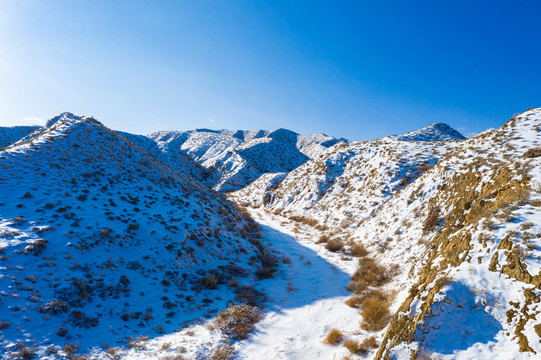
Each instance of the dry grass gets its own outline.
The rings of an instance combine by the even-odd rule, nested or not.
[[[390,313],[389,308],[390,302],[388,296],[380,290],[373,290],[368,293],[362,304],[361,314],[363,317],[363,321],[360,326],[365,330],[370,331],[378,331],[383,329],[390,321]]]
[[[361,305],[364,298],[363,296],[355,295],[345,301],[345,304],[350,307],[353,308],[360,308]]]
[[[230,336],[232,339],[237,340],[245,339],[255,328],[254,324],[262,318],[261,312],[257,307],[245,304],[237,305],[238,304],[233,304],[225,310],[219,312],[215,319],[208,327],[212,330],[220,330],[225,334]]]
[[[289,217],[289,219],[309,226],[314,227],[318,225],[318,221],[315,219],[307,217],[301,216],[294,216],[296,215]]]
[[[332,345],[336,345],[343,341],[343,333],[339,330],[335,328],[332,328],[329,332],[324,341],[325,344]]]
[[[371,337],[366,339],[361,342],[349,339],[344,341],[344,345],[352,354],[361,355],[367,354],[370,350],[378,347],[375,337]]]
[[[391,274],[384,268],[376,262],[373,258],[364,257],[359,259],[359,268],[357,269],[347,287],[347,289],[356,293],[360,294],[369,287],[378,287],[383,285],[391,279]]]
[[[348,339],[344,341],[344,347],[350,351],[350,353],[360,355],[366,354],[369,350],[361,345],[363,344],[358,341]]]
[[[211,360],[227,360],[232,359],[235,353],[235,351],[234,347],[229,344],[225,344],[221,345],[214,349],[208,359]]]
[[[537,147],[529,149],[523,154],[523,158],[533,158],[540,157],[541,155],[541,147]]]
[[[322,234],[316,242],[316,244],[320,244],[325,243],[330,239],[329,235],[325,234]]]
[[[440,208],[436,206],[431,206],[429,209],[427,218],[423,224],[423,233],[426,234],[430,233],[432,231],[437,227],[438,227],[441,221],[440,218]]]
[[[358,244],[356,243],[350,246],[350,252],[352,256],[357,257],[363,257],[367,255],[368,253],[368,252],[365,247],[361,244]]]
[[[344,246],[343,242],[339,238],[336,238],[329,240],[325,246],[326,249],[332,252],[337,252],[342,250]]]

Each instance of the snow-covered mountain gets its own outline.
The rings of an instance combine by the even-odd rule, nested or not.
[[[462,140],[466,138],[459,132],[452,128],[448,125],[443,123],[433,123],[421,129],[410,132],[400,135],[392,137],[402,140],[411,141],[439,141]]]
[[[257,130],[243,131],[199,129],[185,132],[171,131],[163,131],[150,134],[149,138],[155,141],[165,154],[173,154],[184,153],[203,167],[209,170],[210,174],[203,182],[208,186],[220,191],[228,192],[242,188],[263,174],[271,172],[288,172],[303,164],[310,158],[316,156],[343,139],[334,138],[323,134],[301,135],[285,129],[278,129],[273,131]]]
[[[46,126],[0,152],[0,328],[0,348],[5,349],[4,356],[19,356],[31,346],[37,346],[41,358],[46,351],[38,346],[50,344],[55,352],[66,343],[79,344],[81,350],[126,344],[129,336],[136,338],[142,334],[151,338],[180,329],[187,322],[214,314],[229,302],[249,294],[257,300],[258,292],[252,285],[256,271],[266,271],[264,246],[258,239],[259,227],[223,197],[149,153],[123,136],[105,127],[96,120],[65,113],[49,122]]]
[[[5,358],[36,345],[39,356],[47,356],[41,344],[60,345],[79,341],[87,356],[96,358],[257,359],[427,359],[534,359],[541,354],[541,120],[541,109],[532,109],[509,120],[501,128],[466,138],[445,124],[437,123],[416,131],[372,141],[351,142],[320,135],[299,135],[288,130],[217,131],[202,129],[185,132],[158,132],[147,137],[111,131],[95,120],[63,114],[0,151],[0,307],[0,343],[9,350]],[[256,308],[242,305],[260,303],[266,293],[268,301],[262,317]],[[196,318],[202,322],[183,328],[182,323]],[[133,336],[124,347],[122,337]],[[229,193],[223,196],[208,187]],[[232,329],[243,329],[240,337]]]
[[[325,251],[343,253],[343,260],[359,257],[359,265],[348,287],[354,293],[348,303],[359,310],[363,318],[360,329],[341,332],[340,338],[348,339],[346,346],[351,352],[379,359],[407,359],[414,358],[471,359],[488,358],[531,359],[541,353],[541,328],[539,321],[541,290],[541,161],[541,109],[533,109],[514,117],[497,130],[485,132],[469,139],[463,139],[447,127],[438,124],[398,137],[394,136],[374,141],[338,144],[290,173],[263,177],[229,196],[244,205],[263,209],[267,212],[319,230],[320,237],[313,235],[311,243]]]

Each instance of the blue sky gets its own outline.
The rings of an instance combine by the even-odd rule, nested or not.
[[[0,0],[0,125],[24,124],[50,118],[64,111],[95,117],[111,128],[143,134],[166,129],[220,128],[243,129],[285,127],[301,133],[322,132],[355,140],[368,139],[414,130],[434,122],[445,122],[467,135],[500,125],[514,114],[541,105],[541,4],[537,1],[370,1],[144,1]]]

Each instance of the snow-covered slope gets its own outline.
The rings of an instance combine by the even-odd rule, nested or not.
[[[41,127],[38,126],[16,126],[12,127],[0,127],[0,149],[4,148],[14,143],[33,132]]]
[[[230,195],[242,204],[259,206],[265,204],[269,209],[290,215],[311,218],[326,227],[356,228],[360,222],[373,215],[374,211],[391,198],[398,191],[413,181],[421,174],[436,163],[454,147],[454,143],[436,142],[409,142],[386,138],[380,140],[345,143],[337,145],[289,173],[285,178],[262,178]],[[267,182],[272,180],[272,186]]]
[[[374,141],[342,142],[320,135],[301,136],[286,130],[160,132],[147,138],[110,131],[96,121],[65,114],[0,153],[0,295],[0,341],[12,351],[17,341],[59,344],[78,341],[85,347],[122,342],[123,336],[151,336],[114,351],[92,350],[95,357],[231,359],[316,359],[320,358],[379,359],[536,359],[541,352],[541,109],[532,109],[509,120],[500,128],[467,139],[440,123],[400,136],[390,136]],[[181,323],[222,310],[230,300],[239,299],[241,285],[249,286],[243,297],[269,295],[265,316],[245,339],[214,346],[225,339],[212,328],[218,318],[183,329]],[[261,228],[237,211],[225,198],[197,182],[197,170],[182,171],[192,159],[210,171],[202,180],[222,190],[241,189],[226,195],[255,215]],[[281,258],[270,261],[275,272],[253,285],[250,274],[269,263],[263,243]]]
[[[370,358],[400,359],[421,358],[458,359],[502,358],[507,359],[533,359],[541,354],[541,330],[538,314],[541,310],[541,149],[541,109],[532,109],[512,119],[499,129],[483,133],[469,139],[454,141],[431,137],[428,141],[404,141],[394,136],[368,142],[340,144],[291,172],[284,178],[262,178],[230,196],[240,203],[290,218],[300,225],[316,227],[323,235],[313,240],[323,251],[342,253],[344,263],[359,257],[359,267],[349,286],[353,293],[349,305],[358,308],[363,318],[360,329],[341,328],[343,338],[353,341],[346,344],[351,351]],[[428,140],[417,133],[411,140]]]
[[[541,109],[533,109],[513,118],[497,130],[466,140],[431,170],[417,180],[383,208],[354,235],[361,237],[371,234],[371,246],[386,245],[382,262],[408,264],[408,290],[397,296],[399,308],[390,324],[378,353],[378,357],[409,358],[412,352],[423,353],[442,358],[535,358],[541,351],[541,330],[538,317],[541,285],[541,266],[539,249],[541,245],[541,199],[539,186],[541,182]],[[424,244],[425,248],[416,262],[407,246],[418,247]]]
[[[241,294],[225,284],[229,280],[239,285],[251,286],[253,272],[263,266],[260,261],[262,246],[258,239],[258,227],[223,197],[164,163],[92,118],[82,118],[65,113],[28,138],[0,152],[0,347],[9,351],[20,350],[19,342],[32,346],[50,345],[59,349],[66,343],[77,344],[86,351],[91,347],[118,346],[129,341],[126,337],[144,335],[154,338],[183,327],[185,322],[216,313]],[[39,357],[45,356],[43,348],[38,348]]]
[[[466,138],[459,132],[452,128],[448,125],[444,123],[433,123],[421,129],[417,130],[393,137],[401,140],[412,141],[441,141],[458,140],[462,140]]]
[[[243,131],[197,129],[189,132],[163,131],[151,134],[149,138],[155,141],[164,153],[172,154],[184,153],[211,172],[209,177],[203,181],[206,185],[220,191],[227,192],[240,189],[256,179],[262,174],[270,172],[289,172],[343,139],[338,139],[321,134],[305,135],[300,135],[285,129],[278,129],[273,131],[255,130]]]
[[[127,139],[145,151],[171,167],[176,170],[181,172],[190,177],[199,181],[204,181],[210,175],[208,170],[197,163],[182,152],[163,152],[156,142],[143,135],[137,135],[125,132],[117,131],[118,134]]]

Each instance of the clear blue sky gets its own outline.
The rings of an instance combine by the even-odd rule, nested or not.
[[[414,130],[433,122],[446,122],[467,135],[500,125],[515,113],[541,105],[541,3],[537,1],[240,1],[150,1],[0,0],[0,125],[38,121],[65,111],[95,117],[111,128],[143,134],[162,129],[224,128],[241,129],[285,127],[301,133],[322,132],[355,140],[368,139]]]

